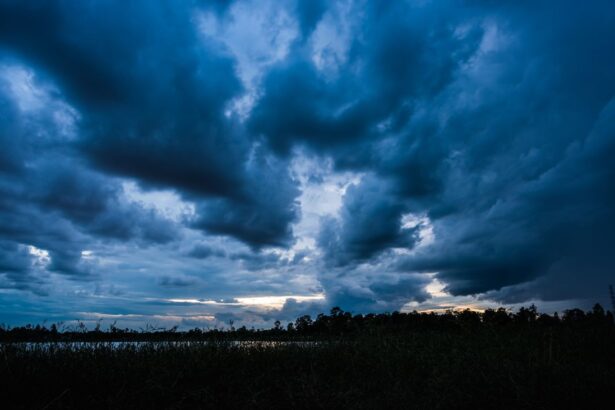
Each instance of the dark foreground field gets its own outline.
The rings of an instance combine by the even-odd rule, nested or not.
[[[80,347],[60,342],[32,345],[5,342],[0,348],[1,408],[344,408],[407,408],[430,409],[466,408],[481,409],[508,408],[612,408],[615,403],[615,333],[612,323],[585,321],[578,323],[488,323],[462,319],[441,328],[425,325],[396,332],[379,331],[340,335],[319,342],[304,344],[283,343],[243,344],[219,341],[170,343],[150,342],[142,345],[101,342]]]

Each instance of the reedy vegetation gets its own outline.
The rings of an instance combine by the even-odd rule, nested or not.
[[[284,329],[280,325],[268,330],[245,329],[139,332],[112,329],[108,331],[77,329],[65,333],[39,327],[3,329],[0,350],[0,379],[4,408],[243,408],[536,408],[605,407],[615,386],[615,327],[611,313],[597,306],[591,311],[569,310],[562,317],[538,314],[533,307],[512,313],[501,310],[479,313],[467,311],[440,315],[419,313],[354,316],[337,309],[314,320],[303,317]],[[311,344],[269,343],[242,345],[230,340],[314,340]],[[131,341],[137,339],[150,341],[143,344],[110,344],[109,340]],[[95,341],[86,345],[62,342],[77,340]],[[11,343],[28,340],[50,342],[46,343]],[[163,341],[191,341],[187,343],[168,343]]]

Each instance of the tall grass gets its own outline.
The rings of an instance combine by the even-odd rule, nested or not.
[[[469,326],[455,329],[424,329],[389,335],[365,334],[350,339],[338,338],[313,344],[253,344],[248,346],[225,342],[162,343],[150,342],[140,345],[99,343],[85,347],[73,344],[54,343],[37,345],[7,344],[0,345],[0,370],[1,408],[303,408],[414,408],[418,409],[483,408],[610,408],[612,393],[615,389],[615,333],[612,326],[583,327],[545,326]]]

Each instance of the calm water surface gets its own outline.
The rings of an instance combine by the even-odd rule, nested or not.
[[[236,340],[234,341],[118,341],[110,342],[106,341],[100,342],[30,342],[0,343],[0,346],[12,346],[24,348],[28,350],[68,349],[75,350],[86,349],[109,348],[118,349],[129,348],[144,349],[142,348],[155,349],[174,347],[186,347],[213,346],[250,349],[251,348],[276,348],[280,347],[293,346],[309,348],[322,344],[322,342],[314,341],[240,341]]]

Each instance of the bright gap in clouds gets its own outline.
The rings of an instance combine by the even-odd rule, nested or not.
[[[425,288],[430,295],[430,299],[422,303],[412,302],[405,304],[401,309],[402,312],[410,312],[414,311],[430,313],[444,313],[448,311],[461,311],[466,309],[481,312],[487,309],[497,309],[503,307],[509,310],[513,311],[521,307],[526,307],[532,304],[536,305],[539,311],[548,313],[561,312],[573,305],[581,303],[583,301],[575,300],[545,301],[536,299],[521,303],[505,304],[496,302],[487,298],[473,295],[461,296],[455,296],[445,291],[446,284],[437,279],[435,272],[426,274],[431,277],[431,281]]]
[[[30,245],[27,248],[30,255],[34,257],[35,261],[35,264],[41,265],[41,266],[45,267],[49,264],[51,260],[48,251],[43,249],[37,248],[36,246]]]
[[[43,88],[37,82],[35,78],[34,72],[20,65],[11,65],[5,64],[0,66],[0,77],[16,102],[20,110],[25,112],[32,111],[36,111],[42,109],[49,98],[48,91]]]
[[[415,247],[416,248],[427,246],[435,242],[436,239],[432,223],[428,216],[424,215],[419,216],[411,213],[402,215],[401,225],[402,229],[412,229],[417,227],[419,228],[418,232],[419,240]]]
[[[316,252],[316,239],[318,235],[322,218],[328,216],[337,217],[343,202],[344,195],[349,186],[361,182],[362,173],[350,172],[336,172],[333,168],[333,162],[330,158],[311,156],[298,150],[294,156],[291,167],[293,174],[300,184],[301,194],[298,199],[300,204],[301,214],[301,219],[292,227],[298,241],[292,249],[296,251],[303,249],[308,249]]]
[[[200,32],[205,42],[213,42],[217,44],[234,58],[236,62],[236,71],[245,89],[244,94],[231,100],[228,105],[224,115],[229,118],[235,114],[242,121],[246,119],[259,96],[259,86],[266,69],[277,62],[284,60],[287,56],[291,45],[298,35],[297,23],[284,7],[280,7],[276,1],[248,1],[244,2],[233,3],[226,14],[222,17],[211,11],[198,12],[196,18]]]
[[[303,295],[265,296],[243,297],[239,297],[228,300],[219,300],[181,299],[182,298],[170,299],[166,299],[165,302],[181,304],[206,305],[233,306],[246,307],[259,307],[269,309],[281,309],[287,301],[292,299],[297,302],[317,302],[325,300],[325,294],[317,294],[315,295]]]
[[[15,103],[23,116],[34,122],[39,121],[47,116],[53,126],[35,131],[35,137],[67,141],[74,140],[77,136],[80,116],[77,110],[63,100],[62,94],[53,83],[36,74],[35,70],[26,65],[16,63],[10,60],[8,62],[0,60],[0,92],[8,94]]]
[[[129,201],[138,203],[148,209],[154,210],[160,214],[175,221],[180,221],[182,218],[191,216],[195,214],[195,208],[194,204],[183,200],[174,192],[170,190],[143,190],[133,181],[124,181],[122,184],[124,194]]]
[[[319,294],[321,295],[297,296],[292,295],[290,296],[267,296],[249,297],[245,297],[237,298],[237,302],[242,305],[251,306],[257,306],[275,309],[280,309],[289,299],[293,299],[298,302],[321,301],[325,299],[325,295]]]

